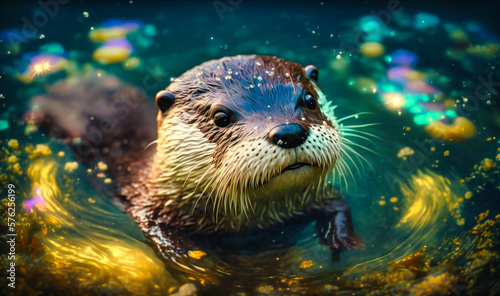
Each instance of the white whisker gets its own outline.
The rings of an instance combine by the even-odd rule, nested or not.
[[[343,121],[351,118],[356,117],[360,115],[368,115],[368,114],[372,115],[374,113],[368,112],[361,112],[357,113],[347,116],[340,118],[336,120],[338,124],[339,123]]]

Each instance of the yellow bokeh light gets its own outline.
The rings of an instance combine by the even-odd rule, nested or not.
[[[387,94],[383,94],[384,103],[390,108],[388,109],[396,110],[400,109],[405,103],[405,101],[402,97],[400,93],[385,93]]]
[[[32,73],[33,71],[33,77],[37,75],[41,75],[45,72],[50,70],[51,68],[51,66],[49,62],[47,61],[43,61],[39,63],[34,65],[33,68]]]

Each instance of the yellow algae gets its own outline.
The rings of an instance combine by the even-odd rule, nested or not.
[[[472,259],[468,264],[468,265],[471,270],[475,270],[483,266],[488,263],[491,259],[495,257],[495,253],[489,251],[485,249],[480,249],[479,251],[475,252],[470,255],[470,259]]]
[[[101,161],[101,162],[98,163],[97,166],[99,170],[103,171],[108,169],[108,168],[107,164]]]
[[[379,204],[382,206],[386,204],[387,203],[383,200],[381,200],[380,202],[379,200]]]
[[[424,260],[424,256],[427,248],[425,245],[423,248],[413,254],[402,259],[396,262],[391,262],[388,264],[394,268],[407,268],[411,270],[425,270],[428,268],[428,264],[429,263]]]
[[[21,175],[22,175],[22,172],[21,167],[19,163],[16,163],[14,164],[10,166],[9,165],[9,169],[12,174]]]
[[[489,210],[486,210],[488,211],[479,214],[476,218],[476,222],[479,223],[487,217],[489,213]]]
[[[258,292],[262,294],[269,294],[273,293],[274,289],[274,287],[270,285],[262,285],[257,288]]]
[[[474,194],[470,191],[466,192],[466,193],[464,197],[466,198],[464,199],[470,199],[473,195]]]
[[[449,150],[446,150],[446,152],[445,150],[443,154],[445,157],[450,155],[450,154]]]
[[[414,150],[409,147],[404,147],[398,151],[397,157],[399,158],[403,158],[407,156],[413,155],[414,154]]]
[[[104,178],[107,176],[103,173],[98,173],[97,176],[99,178]]]
[[[396,203],[398,201],[397,197],[392,197],[390,200],[391,203]]]
[[[88,198],[88,201],[91,203],[95,203],[96,202],[95,199],[91,198]]]
[[[78,163],[76,162],[67,162],[64,167],[64,169],[65,171],[72,172],[78,168]]]
[[[65,156],[65,152],[64,151],[60,151],[59,153],[58,151],[58,156],[60,157],[64,157]]]
[[[362,44],[361,43],[360,49],[361,53],[365,56],[370,57],[377,57],[383,54],[385,50],[383,45],[377,42],[366,42]]]
[[[37,158],[37,157],[50,155],[52,152],[48,146],[43,144],[37,144],[33,150],[31,146],[26,148],[26,150],[31,154],[27,156],[31,159]]]
[[[424,278],[422,282],[416,284],[410,288],[409,294],[414,295],[432,295],[442,293],[448,295],[448,292],[451,292],[450,287],[453,288],[453,285],[457,280],[456,276],[452,275],[449,273],[445,273],[438,275],[430,275]]]
[[[301,270],[302,269],[306,269],[311,267],[314,266],[314,262],[313,264],[312,260],[306,260],[308,261],[304,260],[306,261],[302,261],[300,265]]]
[[[456,141],[465,140],[469,139],[475,136],[477,132],[476,128],[473,122],[468,119],[464,117],[459,117],[451,124],[446,124],[440,121],[435,120],[431,122],[427,125],[425,129],[429,135],[433,136],[432,137],[444,140],[452,140]]]
[[[13,164],[18,162],[19,161],[19,157],[18,159],[15,155],[12,155],[7,158],[7,163]]]
[[[192,250],[188,251],[188,256],[194,259],[201,259],[202,257],[206,255],[205,251],[198,250],[190,251]]]
[[[122,38],[126,36],[130,31],[130,30],[118,27],[114,27],[110,28],[103,28],[97,29],[90,31],[89,35],[89,39],[93,42],[103,42],[118,38]]]
[[[93,59],[98,62],[102,64],[108,64],[120,62],[128,58],[131,53],[131,50],[125,48],[106,46],[102,46],[100,47],[94,51],[93,55]]]
[[[109,178],[105,178],[104,181],[104,183],[108,184],[112,182],[113,181]]]
[[[488,58],[494,58],[497,53],[499,52],[499,48],[500,48],[498,44],[488,43],[487,44],[481,45],[477,45],[471,46],[467,48],[467,52],[471,54],[476,55],[482,56]]]
[[[484,238],[480,240],[479,240],[477,244],[476,243],[476,248],[478,249],[482,249],[491,248],[495,245],[494,244],[492,240],[488,238]],[[491,236],[491,233],[486,233],[490,236]]]
[[[131,57],[124,61],[124,69],[129,70],[137,68],[140,65],[141,61],[136,57]]]
[[[14,139],[10,139],[12,140],[8,141],[8,146],[13,149],[17,149],[19,148],[19,144],[18,140]]]
[[[483,170],[487,171],[492,169],[496,167],[496,162],[488,158],[485,158],[481,163]]]

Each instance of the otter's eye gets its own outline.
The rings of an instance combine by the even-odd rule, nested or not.
[[[315,66],[311,65],[310,65],[305,68],[305,72],[308,77],[316,82],[318,82],[318,77],[319,75],[318,70]]]
[[[316,109],[317,104],[316,100],[312,94],[310,93],[306,93],[304,97],[304,102],[307,108],[310,108],[308,109],[312,110]]]
[[[227,127],[231,122],[230,117],[227,113],[220,111],[214,114],[214,123],[219,127]]]

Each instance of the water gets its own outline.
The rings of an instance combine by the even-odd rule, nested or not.
[[[195,285],[201,294],[280,295],[298,294],[353,295],[480,295],[500,293],[498,281],[499,163],[500,159],[498,94],[499,68],[499,29],[496,21],[498,5],[493,3],[467,4],[402,2],[388,14],[388,3],[347,4],[334,2],[276,3],[240,1],[216,2],[219,12],[212,2],[70,2],[46,12],[37,4],[2,3],[2,26],[0,96],[2,107],[0,116],[2,188],[11,183],[16,186],[16,290],[9,289],[3,276],[2,291],[22,295],[35,293],[63,295],[145,295],[177,293],[186,295]],[[336,107],[337,118],[365,112],[341,122],[346,125],[378,124],[356,128],[375,137],[364,134],[369,140],[345,135],[366,161],[352,153],[344,158],[350,168],[335,182],[351,207],[356,231],[364,240],[367,248],[343,253],[339,262],[331,263],[328,249],[318,244],[311,224],[287,232],[294,244],[284,249],[271,249],[249,254],[233,253],[222,254],[205,250],[190,250],[189,256],[161,260],[130,217],[121,212],[120,202],[112,197],[113,188],[106,169],[86,166],[66,145],[37,129],[26,112],[37,108],[36,96],[46,93],[47,88],[59,81],[68,81],[67,92],[86,93],[70,84],[94,79],[112,87],[126,83],[138,87],[152,97],[169,84],[170,79],[205,61],[225,56],[253,53],[274,55],[305,65],[313,64],[319,68],[319,84]],[[97,51],[113,33],[125,38],[115,42],[113,55]],[[7,198],[2,202],[2,223],[7,226]],[[72,125],[79,120],[68,109],[65,124]],[[26,20],[34,26],[29,32],[23,30]],[[8,266],[10,260],[3,254],[1,266]],[[115,30],[99,31],[106,23]],[[429,118],[450,126],[430,124]],[[452,123],[458,117],[466,118],[463,122]],[[8,251],[7,245],[2,242],[2,251]]]

